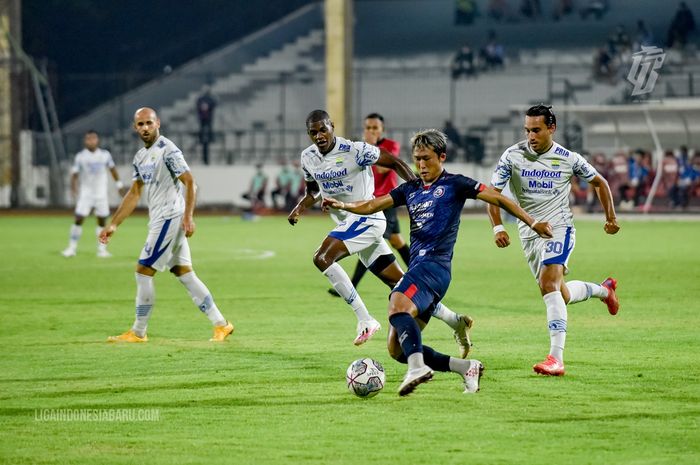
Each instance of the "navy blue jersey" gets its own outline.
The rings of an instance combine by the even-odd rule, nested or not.
[[[405,183],[392,190],[390,194],[395,206],[406,205],[410,216],[410,266],[427,259],[440,262],[449,268],[451,261],[460,223],[460,216],[466,199],[475,199],[479,192],[485,189],[484,185],[468,177],[458,174],[453,174],[443,171],[436,181],[426,187],[420,178]]]

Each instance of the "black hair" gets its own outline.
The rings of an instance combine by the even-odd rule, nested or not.
[[[532,117],[543,116],[545,124],[548,127],[556,124],[556,118],[555,114],[551,111],[552,107],[551,105],[546,105],[542,103],[531,107],[527,110],[525,114]]]
[[[84,135],[93,134],[97,135],[99,138],[99,135],[97,131],[93,129],[90,129],[86,131]]]
[[[306,119],[306,124],[307,128],[310,124],[317,122],[323,121],[330,120],[330,116],[326,111],[317,109],[309,113]]]
[[[382,115],[378,113],[370,113],[364,118],[367,119],[376,119],[380,120],[384,125],[384,119]]]

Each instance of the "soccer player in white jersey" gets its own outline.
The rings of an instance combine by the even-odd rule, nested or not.
[[[334,127],[329,115],[324,110],[314,110],[308,116],[306,122],[307,132],[313,144],[301,153],[301,163],[306,183],[306,193],[288,216],[289,223],[294,226],[303,212],[322,198],[330,197],[345,202],[373,199],[374,184],[371,166],[375,164],[393,169],[405,180],[414,179],[415,175],[407,164],[391,154],[365,142],[354,142],[334,135]],[[380,323],[371,316],[347,274],[337,261],[355,253],[365,266],[392,289],[404,274],[383,237],[387,222],[382,211],[369,215],[358,215],[340,210],[331,210],[330,215],[337,225],[328,235],[316,251],[313,258],[314,264],[327,278],[338,293],[352,308],[357,318],[357,336],[354,341],[354,345],[361,345],[370,339],[381,327]],[[468,355],[471,344],[469,333],[471,325],[466,326],[463,318],[442,304],[438,304],[432,314],[455,330],[457,342],[463,341],[460,351],[463,358]],[[390,350],[401,351],[399,344],[392,339],[388,342]]]
[[[136,153],[133,163],[133,183],[108,225],[100,234],[100,241],[107,243],[122,222],[133,212],[142,194],[146,196],[149,212],[149,230],[145,245],[138,260],[135,276],[137,285],[136,300],[136,316],[132,328],[121,335],[108,337],[108,342],[147,342],[147,326],[155,300],[153,277],[157,271],[170,270],[186,288],[196,306],[208,317],[214,327],[213,336],[210,341],[223,341],[234,331],[234,326],[224,318],[214,301],[209,290],[193,271],[188,239],[196,231],[193,216],[196,194],[195,180],[179,148],[172,141],[159,134],[160,122],[154,109],[144,107],[137,110],[134,116],[134,128],[145,145]]]
[[[530,268],[538,283],[545,304],[550,335],[550,352],[544,361],[533,366],[535,372],[543,375],[562,376],[565,372],[563,355],[567,328],[567,304],[572,304],[595,297],[605,302],[611,315],[617,315],[619,304],[616,294],[617,281],[609,276],[600,284],[575,280],[564,281],[564,275],[568,273],[568,261],[575,244],[575,229],[569,203],[572,176],[577,176],[593,186],[604,210],[605,218],[604,231],[608,234],[616,234],[620,228],[616,221],[613,199],[607,181],[579,154],[562,147],[552,139],[556,129],[556,118],[550,106],[537,105],[527,109],[524,128],[528,139],[510,147],[502,154],[492,178],[492,186],[500,192],[508,185],[521,207],[537,220],[549,222],[554,229],[553,239],[540,239],[526,225],[519,221],[518,226],[522,247]],[[496,246],[503,248],[510,244],[509,236],[502,224],[499,207],[488,205],[488,211],[493,227]]]
[[[84,149],[76,154],[71,171],[71,192],[76,201],[74,224],[71,226],[68,247],[62,251],[62,255],[67,258],[75,256],[80,238],[82,234],[82,225],[85,218],[94,210],[98,225],[95,233],[97,237],[106,224],[106,220],[109,215],[108,194],[108,181],[107,172],[111,173],[121,196],[125,194],[124,186],[120,179],[111,155],[109,151],[99,148],[99,137],[96,131],[90,130],[84,134]],[[97,257],[106,258],[112,256],[107,250],[106,245],[97,240]]]

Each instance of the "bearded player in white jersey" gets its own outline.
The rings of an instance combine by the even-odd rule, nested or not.
[[[328,114],[322,110],[313,110],[306,119],[307,132],[313,144],[301,153],[301,163],[306,183],[306,193],[289,215],[288,222],[294,226],[303,212],[322,198],[333,198],[342,202],[363,201],[373,199],[374,183],[371,166],[375,164],[394,169],[403,180],[414,179],[415,175],[407,164],[391,154],[365,142],[354,142],[334,135],[334,126]],[[328,235],[316,251],[313,258],[314,264],[325,275],[339,295],[351,306],[357,318],[357,336],[354,341],[354,345],[361,345],[370,339],[381,327],[380,323],[371,316],[349,277],[337,261],[355,253],[363,264],[392,289],[403,276],[403,272],[383,237],[386,226],[386,218],[382,212],[366,215],[358,215],[340,210],[331,210],[330,215],[337,225]],[[441,303],[436,306],[432,315],[443,321],[453,329],[463,359],[468,355],[471,345],[469,333],[473,319],[455,313]],[[390,338],[388,345],[391,353],[401,353],[401,349],[397,342]]]
[[[64,257],[68,258],[76,255],[79,241],[82,234],[82,225],[85,218],[94,210],[98,225],[95,233],[97,237],[104,226],[109,215],[108,192],[108,178],[107,173],[109,172],[114,180],[120,195],[124,195],[126,190],[121,182],[110,152],[99,147],[99,137],[96,131],[90,130],[84,134],[84,149],[76,154],[71,170],[71,192],[76,201],[74,224],[71,226],[68,247],[61,252]],[[97,240],[97,256],[101,258],[108,258],[112,255],[107,251],[106,245]]]
[[[492,178],[492,186],[500,192],[508,185],[510,190],[524,210],[539,222],[548,222],[553,226],[554,235],[553,239],[543,239],[534,234],[527,225],[517,222],[522,247],[531,270],[538,282],[546,308],[550,340],[550,352],[545,360],[533,366],[535,372],[543,375],[562,376],[565,372],[563,354],[567,329],[567,304],[572,304],[595,297],[606,303],[609,313],[616,316],[620,305],[616,294],[617,281],[609,276],[600,284],[575,280],[564,281],[564,275],[568,273],[568,261],[575,244],[575,229],[569,203],[572,176],[577,176],[593,186],[603,208],[606,220],[603,230],[608,234],[616,234],[620,228],[616,221],[613,199],[607,181],[579,154],[571,151],[554,142],[552,138],[556,130],[556,118],[550,106],[537,105],[527,109],[524,128],[528,139],[508,148],[500,158]],[[493,226],[496,246],[503,248],[510,244],[509,236],[502,224],[499,207],[489,205],[487,209]]]
[[[137,285],[136,302],[136,317],[132,328],[121,335],[108,337],[108,342],[144,342],[148,340],[146,330],[155,300],[153,277],[157,271],[170,270],[186,288],[196,306],[208,317],[214,328],[213,335],[210,341],[224,341],[234,330],[233,325],[224,318],[215,303],[209,290],[193,271],[188,239],[196,231],[193,216],[196,192],[195,181],[179,148],[172,141],[159,134],[160,121],[152,108],[141,108],[134,114],[134,127],[145,146],[136,153],[133,163],[133,183],[109,224],[100,234],[100,241],[107,243],[120,225],[134,210],[142,194],[146,196],[149,212],[149,233],[137,264],[135,276]]]

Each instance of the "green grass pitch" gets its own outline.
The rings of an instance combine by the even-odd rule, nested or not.
[[[77,257],[68,260],[58,255],[66,244],[71,216],[0,216],[2,247],[0,282],[0,463],[17,464],[420,464],[700,464],[700,302],[700,221],[624,221],[619,235],[605,236],[601,222],[578,221],[570,278],[599,281],[611,274],[619,279],[620,314],[611,318],[601,302],[594,300],[570,306],[565,378],[537,377],[530,367],[547,355],[548,337],[543,304],[522,255],[513,224],[508,227],[514,245],[504,250],[495,248],[486,216],[464,218],[453,263],[453,281],[445,301],[452,309],[475,317],[473,355],[487,366],[480,394],[463,396],[459,377],[443,372],[405,399],[395,393],[406,368],[390,359],[385,350],[387,289],[369,274],[358,288],[366,304],[384,326],[380,334],[361,348],[353,347],[355,318],[345,304],[327,294],[328,282],[312,265],[312,254],[331,226],[329,218],[308,216],[291,228],[281,216],[248,223],[236,217],[197,217],[198,231],[190,241],[196,269],[226,316],[236,324],[236,331],[226,344],[208,343],[212,328],[176,280],[165,272],[156,276],[156,303],[149,329],[150,343],[139,345],[107,345],[105,337],[125,331],[133,321],[135,288],[133,268],[146,234],[146,217],[134,215],[118,231],[110,247],[114,257],[105,261],[94,257],[94,218],[87,219]],[[370,356],[385,364],[388,385],[376,398],[357,399],[345,388],[344,373],[351,360]],[[51,421],[51,409],[156,409],[158,421]],[[424,342],[448,354],[457,354],[450,329],[434,319],[424,333]],[[351,272],[355,258],[348,258],[343,265]]]

